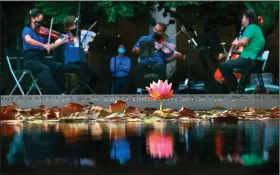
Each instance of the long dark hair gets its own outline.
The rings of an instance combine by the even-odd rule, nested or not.
[[[42,11],[38,9],[34,8],[35,9],[30,10],[27,15],[26,18],[25,26],[26,24],[26,26],[30,26],[31,24],[31,20],[32,16],[33,18],[37,17],[42,14]]]
[[[258,25],[258,18],[256,12],[252,9],[248,9],[247,11],[242,14],[249,19],[249,24],[253,24]]]

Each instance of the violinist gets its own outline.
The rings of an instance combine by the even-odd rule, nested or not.
[[[41,11],[37,9],[33,9],[28,12],[26,24],[22,32],[23,47],[24,53],[24,65],[25,69],[30,70],[33,75],[37,77],[39,86],[44,90],[46,94],[62,94],[64,87],[64,65],[62,64],[51,61],[45,59],[45,55],[44,51],[50,52],[50,50],[55,48],[67,42],[68,42],[68,37],[64,36],[60,42],[49,44],[47,44],[47,38],[45,38],[36,33],[36,27],[41,23],[43,19],[43,15]]]
[[[64,26],[65,30],[67,33],[66,34],[69,38],[73,40],[73,42],[69,42],[65,43],[64,48],[64,55],[65,59],[64,63],[65,65],[65,69],[69,72],[75,73],[79,74],[81,71],[81,66],[83,66],[82,68],[84,72],[83,81],[89,85],[92,89],[95,84],[97,77],[97,73],[95,69],[90,67],[89,66],[86,59],[86,53],[85,51],[82,47],[80,53],[79,48],[79,43],[78,45],[79,40],[78,36],[76,36],[77,27],[75,22],[76,18],[73,16],[69,16],[65,18],[64,22]],[[62,40],[60,39],[59,39],[55,42],[59,42]],[[81,37],[81,40],[83,40],[83,37]]]
[[[265,39],[262,32],[261,28],[258,25],[258,19],[255,11],[251,9],[249,9],[243,14],[242,23],[242,24],[245,28],[244,32],[241,39],[239,40],[234,40],[231,45],[242,46],[243,46],[243,50],[240,55],[240,58],[223,62],[219,65],[219,68],[225,80],[228,85],[230,92],[231,93],[236,93],[234,92],[237,86],[237,80],[233,73],[234,68],[235,69],[248,69],[254,60],[256,59],[256,66],[259,66],[263,64],[263,58],[258,55],[260,51],[264,48],[265,44]]]
[[[158,48],[155,48],[159,50],[155,53],[153,57],[149,58],[145,57],[145,58],[140,57],[140,61],[138,64],[137,77],[138,86],[137,93],[142,93],[140,88],[146,86],[143,84],[144,80],[144,75],[151,67],[153,72],[159,76],[159,79],[163,80],[166,79],[166,63],[173,60],[175,56],[174,52],[169,53],[165,53],[162,49]],[[140,38],[134,46],[132,52],[136,54],[140,54],[140,42],[145,41],[157,41],[165,37],[164,31],[165,32],[167,28],[165,24],[161,23],[157,23],[154,27],[154,29],[152,33],[151,34],[140,37]]]

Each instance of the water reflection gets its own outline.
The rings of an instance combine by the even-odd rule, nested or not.
[[[136,165],[157,164],[170,165],[194,163],[218,163],[224,162],[238,164],[245,166],[258,165],[268,162],[271,158],[270,150],[279,146],[278,140],[279,134],[279,130],[278,121],[262,122],[264,121],[258,121],[254,122],[240,122],[237,124],[220,124],[208,122],[189,122],[183,123],[161,122],[150,123],[132,122],[76,123],[48,123],[4,124],[0,127],[2,138],[2,159],[6,167],[22,165],[28,166],[39,165],[69,165],[98,167],[109,163],[113,165]]]
[[[171,158],[173,155],[173,137],[172,133],[164,134],[154,131],[151,132],[147,134],[147,150],[148,154],[150,154],[152,158],[156,158],[160,159],[167,158]]]
[[[130,151],[130,145],[127,139],[117,139],[112,141],[111,155],[111,159],[115,159],[119,161],[119,163],[123,165],[124,163],[125,165],[125,162],[131,158]]]

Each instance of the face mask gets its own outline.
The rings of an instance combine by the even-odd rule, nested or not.
[[[153,32],[152,36],[155,41],[157,41],[161,40],[164,36],[163,34],[160,34],[156,32]]]
[[[35,25],[39,27],[43,24],[43,21],[35,21]]]
[[[77,29],[78,28],[73,28],[75,29],[71,29],[70,32],[74,35],[76,35]]]
[[[123,48],[119,48],[118,51],[120,54],[124,54],[126,50]]]

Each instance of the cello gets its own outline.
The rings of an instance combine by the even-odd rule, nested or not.
[[[223,56],[221,59],[225,58],[226,56],[226,58],[225,62],[226,61],[237,59],[240,57],[240,53],[242,52],[243,48],[242,46],[236,47],[238,46],[232,45],[229,51],[224,55]],[[214,75],[214,78],[221,83],[225,83],[225,80],[219,68],[217,68]],[[239,40],[241,39],[244,29],[244,28],[243,24],[239,32],[239,34],[236,39]],[[242,73],[234,73],[235,77],[238,79],[240,79],[242,77]]]
[[[232,45],[230,49],[221,59],[222,59],[227,56],[227,59],[225,61],[237,59],[240,57],[240,53],[242,52],[243,48],[242,46],[236,47],[238,46]],[[220,71],[219,68],[217,68],[214,75],[215,80],[219,81],[221,83],[225,83],[225,80]],[[240,30],[239,33],[238,37],[235,39],[240,40],[243,34],[244,30],[244,26],[242,25]],[[264,21],[262,16],[258,16],[258,22],[259,26],[262,26],[263,22]],[[238,79],[240,79],[242,77],[242,73],[234,73],[234,76]]]

